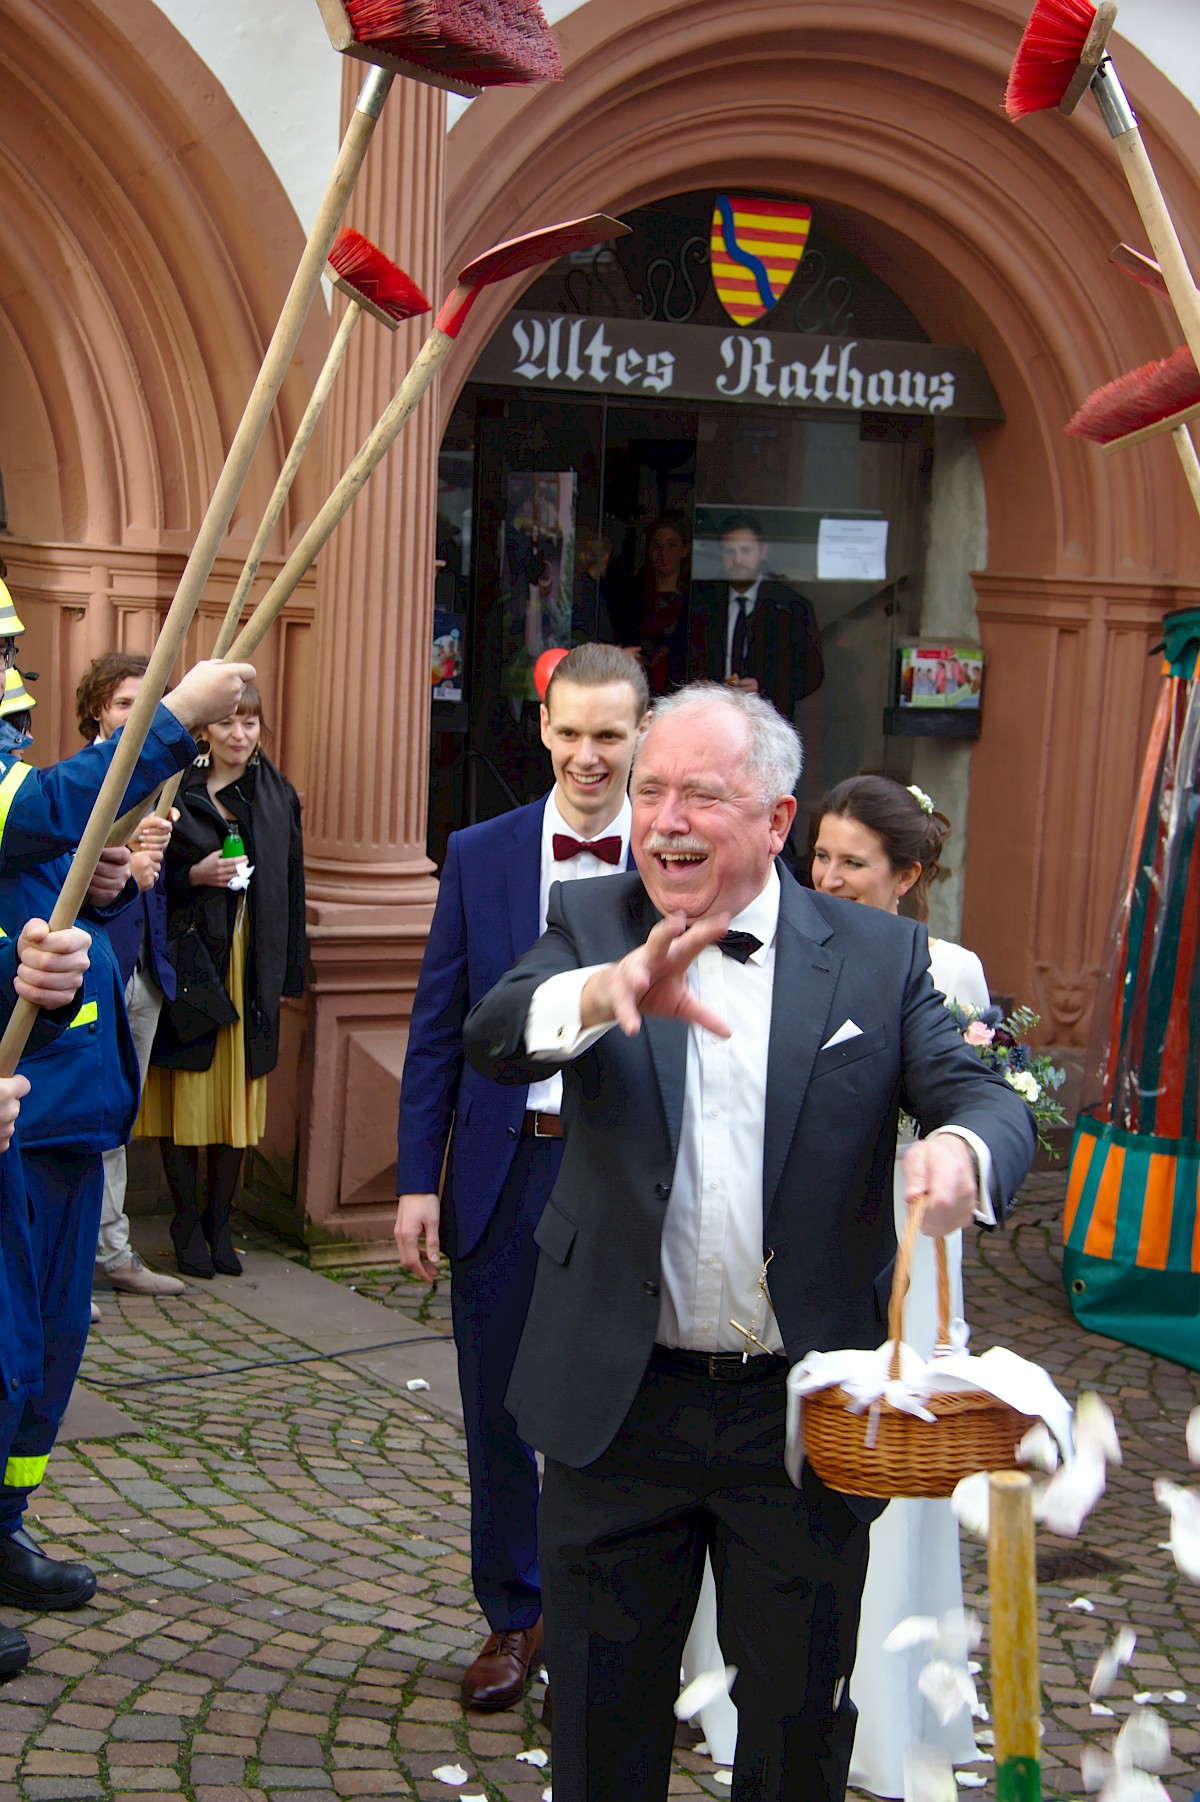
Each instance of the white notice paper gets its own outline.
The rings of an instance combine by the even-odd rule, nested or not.
[[[819,525],[817,574],[819,580],[858,581],[883,581],[886,577],[886,555],[888,524],[887,520],[822,518]]]

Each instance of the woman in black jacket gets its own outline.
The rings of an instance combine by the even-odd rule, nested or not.
[[[168,937],[178,976],[177,1000],[163,1009],[136,1135],[158,1137],[176,1212],[171,1228],[179,1271],[194,1278],[242,1272],[230,1230],[230,1213],[246,1146],[257,1144],[265,1126],[266,1078],[278,1060],[281,997],[303,992],[305,917],[300,809],[296,791],[261,751],[261,701],[255,684],[247,683],[238,711],[207,728],[207,749],[185,776],[177,802],[181,814],[167,852]],[[206,1149],[204,1206],[199,1205],[200,1148]]]

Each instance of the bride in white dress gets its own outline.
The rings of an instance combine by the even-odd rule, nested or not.
[[[917,1679],[927,1651],[885,1652],[881,1646],[893,1627],[911,1615],[938,1616],[963,1604],[957,1523],[948,1500],[895,1499],[872,1526],[870,1557],[862,1604],[857,1658],[849,1689],[859,1714],[849,1784],[887,1798],[902,1797],[905,1750],[917,1743],[942,1747],[956,1764],[978,1757],[971,1718],[965,1711],[944,1727],[918,1691]],[[925,796],[883,777],[859,777],[842,784],[826,798],[813,856],[812,883],[820,891],[897,913],[902,896],[910,896],[906,912],[925,917],[928,892],[950,825]],[[936,1325],[936,1281],[934,1240],[918,1235],[905,1311],[904,1339],[927,1357],[932,1352]],[[932,982],[947,998],[982,1009],[990,1003],[980,959],[947,939],[929,941]],[[962,1234],[946,1236],[951,1288],[951,1318],[963,1315]],[[893,1186],[897,1233],[902,1231],[907,1214],[900,1157]],[[915,1137],[911,1129],[900,1133],[900,1150]]]
[[[965,1712],[944,1727],[916,1688],[925,1650],[889,1653],[881,1648],[892,1628],[911,1615],[938,1616],[962,1604],[958,1525],[947,1500],[896,1499],[872,1526],[870,1559],[862,1604],[857,1658],[849,1690],[859,1713],[849,1783],[882,1798],[902,1797],[904,1754],[915,1743],[941,1747],[957,1765],[978,1758],[971,1719]],[[813,857],[812,883],[821,892],[895,913],[908,895],[906,912],[924,919],[930,887],[950,825],[925,796],[888,778],[863,775],[839,785],[823,800]],[[918,1236],[905,1313],[905,1340],[927,1356],[932,1350],[937,1320],[934,1241]],[[983,1010],[990,1001],[980,959],[948,940],[930,940],[932,982],[948,998]],[[706,1568],[704,1589],[684,1655],[684,1677],[688,1679],[723,1663],[716,1641],[716,1605],[710,1572]],[[699,1720],[714,1760],[731,1765],[736,1738],[736,1710],[727,1696],[704,1709]],[[963,1315],[962,1242],[958,1231],[946,1238],[951,1287],[951,1317]],[[899,1157],[894,1187],[897,1233],[902,1230],[907,1212]],[[900,1153],[914,1136],[911,1130],[900,1133]]]

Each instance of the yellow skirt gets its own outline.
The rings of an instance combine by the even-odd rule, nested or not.
[[[239,1015],[239,1021],[218,1031],[212,1063],[206,1071],[168,1070],[151,1064],[133,1134],[135,1138],[168,1138],[178,1145],[195,1146],[218,1144],[241,1148],[257,1144],[265,1129],[267,1079],[247,1077],[242,1014],[248,933],[245,897],[239,905],[231,944],[226,989]]]

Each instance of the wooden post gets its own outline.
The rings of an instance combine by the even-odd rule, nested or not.
[[[990,1474],[988,1560],[990,1611],[992,1713],[994,1722],[997,1802],[1041,1802],[1040,1749],[1040,1698],[1034,1525],[1031,1480],[1025,1472],[1007,1471]]]

